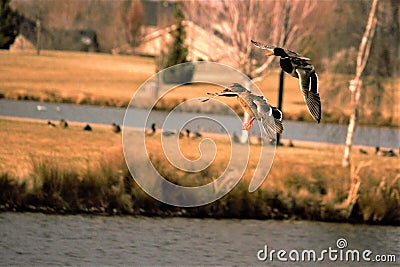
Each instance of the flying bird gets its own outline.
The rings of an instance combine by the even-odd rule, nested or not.
[[[275,107],[268,104],[267,99],[261,96],[253,95],[253,101],[256,105],[256,110],[252,112],[254,112],[255,118],[261,122],[267,134],[271,139],[275,139],[275,132],[281,134],[283,131],[282,119],[283,117],[281,111]]]
[[[265,54],[268,56],[272,56],[272,55],[280,57],[280,65],[282,70],[294,77],[299,79],[300,88],[303,94],[306,105],[310,113],[315,120],[319,123],[321,118],[321,104],[318,85],[318,77],[316,73],[313,65],[309,63],[310,59],[299,54],[293,51],[283,48],[269,45],[258,42],[251,40],[251,41],[256,47],[269,51]]]
[[[250,115],[250,119],[248,122],[244,122],[242,128],[244,130],[249,130],[253,124],[255,119],[261,121],[262,125],[269,137],[273,139],[275,138],[275,132],[279,133],[283,133],[282,116],[282,112],[275,107],[269,105],[267,101],[264,97],[255,95],[238,83],[235,83],[230,86],[226,88],[221,92],[216,94],[210,94],[215,97],[219,96],[232,97],[237,97],[238,102],[242,107],[244,111]],[[202,101],[204,102],[211,98],[206,99]]]

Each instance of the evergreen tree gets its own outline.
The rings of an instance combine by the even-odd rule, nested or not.
[[[170,45],[167,53],[162,52],[160,60],[161,69],[167,68],[178,64],[187,62],[188,48],[185,43],[186,37],[186,31],[183,22],[185,18],[180,6],[178,2],[174,11],[174,16],[176,23],[176,29],[171,32],[173,39],[173,43]]]
[[[186,31],[183,24],[184,15],[179,5],[177,5],[175,10],[174,15],[176,22],[176,29],[172,33],[174,40],[168,54],[165,67],[169,67],[178,64],[183,63],[187,61],[186,59],[188,54],[188,49],[185,43],[186,37]]]
[[[186,31],[183,22],[185,18],[179,3],[177,3],[176,8],[174,12],[174,16],[176,21],[176,29],[171,33],[173,37],[173,42],[169,49],[167,54],[162,53],[161,58],[161,68],[165,69],[166,68],[171,67],[175,65],[187,62],[188,51],[188,47],[185,43],[186,37]],[[163,76],[164,82],[169,83],[187,83],[192,80],[195,68],[194,64],[187,63],[185,65],[173,68],[165,71]]]
[[[14,41],[19,31],[19,16],[17,12],[11,9],[9,4],[11,0],[0,0],[0,18],[1,16],[0,25],[0,49],[9,49],[10,46]]]

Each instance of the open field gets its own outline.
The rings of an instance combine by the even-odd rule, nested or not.
[[[156,68],[153,59],[134,56],[115,56],[107,54],[97,54],[73,52],[45,51],[38,57],[34,51],[13,52],[0,51],[0,97],[11,99],[30,100],[123,107],[127,106],[132,96],[143,82],[153,75]],[[361,101],[359,123],[386,126],[400,126],[400,86],[400,80],[389,80],[375,81],[373,77],[368,77],[363,84],[365,88]],[[336,75],[328,73],[319,73],[321,99],[323,107],[323,122],[329,122],[346,123],[351,110],[348,82],[352,77],[348,75]],[[283,109],[285,119],[292,120],[311,120],[298,87],[298,80],[285,74],[285,87]],[[172,109],[183,100],[195,97],[205,97],[207,92],[214,92],[222,89],[215,86],[204,85],[189,85],[181,86],[169,94],[156,107],[160,109]],[[256,83],[273,106],[277,104],[278,79],[278,70],[273,69],[268,72],[263,81]],[[233,99],[223,99],[237,111],[241,112],[240,108]],[[379,82],[384,90],[382,95],[376,95],[375,82]]]
[[[0,135],[4,145],[0,149],[0,171],[9,173],[18,177],[23,177],[29,174],[32,170],[32,161],[36,159],[53,159],[66,167],[78,168],[82,168],[91,161],[99,158],[111,149],[120,148],[121,139],[120,135],[113,133],[111,126],[97,125],[91,125],[95,129],[91,132],[83,131],[84,124],[78,123],[69,123],[69,127],[65,129],[58,126],[58,122],[54,122],[58,127],[51,127],[47,125],[47,121],[29,120],[18,120],[0,119]]]
[[[0,199],[0,207],[4,210],[40,210],[46,212],[56,212],[71,213],[91,211],[95,212],[159,215],[172,214],[201,217],[270,218],[297,218],[332,221],[349,221],[392,224],[400,224],[400,174],[399,159],[376,156],[370,147],[367,155],[359,154],[356,146],[354,150],[352,159],[355,168],[366,162],[370,163],[358,172],[361,182],[359,197],[350,217],[343,216],[344,203],[352,184],[350,177],[350,169],[340,167],[343,146],[308,143],[295,143],[295,147],[278,147],[275,154],[275,159],[268,177],[260,189],[253,193],[247,191],[248,182],[257,164],[260,146],[252,144],[249,163],[242,182],[228,195],[214,203],[202,207],[183,210],[160,203],[147,196],[135,184],[126,168],[121,149],[121,135],[113,132],[109,126],[93,125],[93,132],[84,132],[82,124],[72,124],[69,128],[49,127],[45,121],[12,120],[2,118],[0,122],[0,137],[6,145],[0,147],[0,184],[4,193]],[[230,152],[230,144],[225,136],[208,136],[216,141],[218,150],[217,158],[209,168],[194,176],[187,175],[169,165],[160,151],[160,134],[146,138],[147,149],[156,168],[170,180],[180,184],[191,184],[208,183],[224,169]],[[199,156],[198,140],[183,138],[180,142],[183,154],[193,160]]]
[[[148,58],[127,56],[115,56],[107,54],[99,54],[72,52],[43,51],[39,57],[33,52],[18,52],[0,51],[0,91],[6,98],[15,99],[28,99],[55,102],[66,102],[80,104],[95,104],[117,106],[127,105],[137,88],[154,73],[154,68],[153,60]]]
[[[50,158],[65,164],[78,165],[75,167],[82,167],[90,161],[95,161],[109,152],[121,149],[121,135],[113,132],[110,126],[92,124],[93,132],[83,131],[84,123],[69,123],[69,127],[64,129],[55,121],[56,127],[47,126],[47,121],[20,119],[0,118],[0,138],[6,145],[0,147],[0,170],[19,176],[18,171],[22,174],[31,171],[20,167],[30,165],[33,158],[45,159]],[[317,164],[323,166],[340,166],[343,147],[339,145],[335,145],[303,142],[295,142],[296,148],[284,147],[277,148],[274,164],[278,162],[297,162],[301,165],[309,166]],[[371,168],[388,172],[396,171],[400,173],[399,161],[395,158],[389,158],[374,156],[374,148],[364,147],[371,155],[363,155],[357,152],[359,147],[354,146],[353,162],[367,161],[372,160]],[[196,140],[181,138],[182,153],[192,159],[200,156]],[[206,136],[216,140],[218,151],[224,151],[220,161],[227,161],[230,143],[227,137],[211,134]],[[146,138],[146,144],[150,155],[158,155],[161,148],[160,135]],[[255,168],[260,150],[260,146],[251,146],[250,168]]]

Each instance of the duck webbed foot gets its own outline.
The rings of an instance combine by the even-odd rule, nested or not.
[[[254,122],[254,119],[256,118],[252,118],[249,122],[245,123],[245,121],[242,125],[242,130],[246,130],[248,131],[252,126]]]

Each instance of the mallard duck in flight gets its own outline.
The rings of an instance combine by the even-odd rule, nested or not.
[[[264,44],[251,40],[252,43],[257,47],[269,51],[265,54],[268,56],[276,55],[274,56],[280,56],[280,65],[282,70],[286,72],[292,76],[299,79],[300,88],[303,94],[307,108],[314,119],[319,123],[321,118],[321,103],[319,94],[318,83],[318,77],[316,73],[313,65],[309,63],[310,59],[302,56],[295,52],[284,48]]]
[[[257,108],[256,111],[253,111],[257,120],[261,121],[262,124],[267,134],[271,139],[275,139],[275,132],[280,134],[283,132],[282,117],[282,112],[278,109],[276,107],[270,106],[265,98],[261,96],[253,95],[253,101],[256,105]]]
[[[232,97],[236,97],[245,112],[249,114],[251,118],[249,122],[244,122],[242,129],[245,130],[249,130],[253,124],[255,119],[261,121],[266,132],[271,139],[275,139],[275,132],[282,133],[283,129],[282,120],[282,112],[275,107],[269,105],[267,101],[264,97],[255,95],[238,83],[235,83],[230,86],[219,93],[211,94],[215,97],[219,96]],[[203,100],[203,102],[208,101],[210,98]]]

